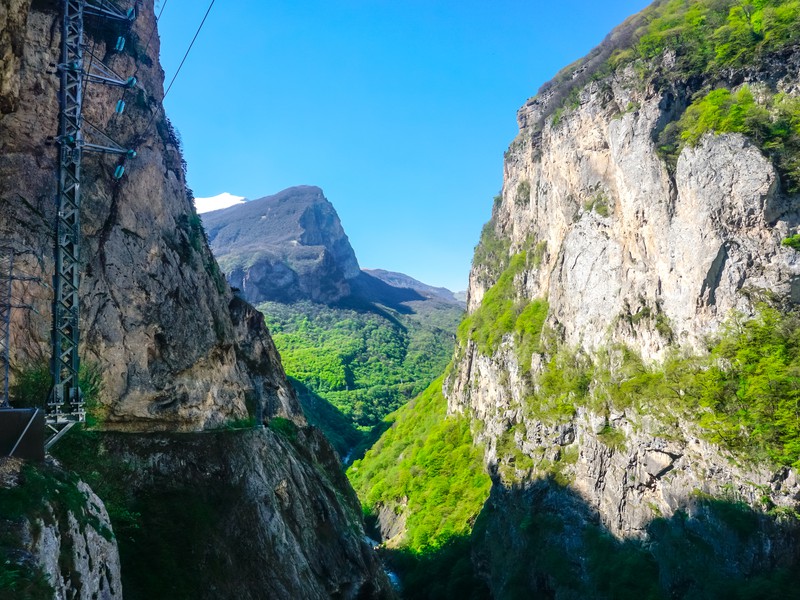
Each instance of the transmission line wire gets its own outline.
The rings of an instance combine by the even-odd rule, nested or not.
[[[199,35],[216,0],[212,0],[194,36],[184,55],[182,60],[178,68],[166,90],[162,99],[162,106],[164,101],[171,90],[185,63]],[[159,111],[158,107],[153,112],[149,121],[143,130],[138,139],[142,139],[149,129],[156,117]]]

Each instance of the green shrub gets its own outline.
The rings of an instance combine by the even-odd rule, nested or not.
[[[623,431],[607,423],[598,434],[598,439],[609,448],[618,451],[624,452],[626,448],[625,443],[626,438]]]
[[[545,255],[547,251],[547,244],[546,240],[542,240],[536,244],[533,251],[532,260],[532,265],[538,269],[541,265]]]
[[[0,596],[5,600],[50,600],[55,597],[55,591],[49,583],[46,575],[41,567],[35,567],[27,563],[18,564],[14,562],[14,558],[0,547]]]
[[[526,180],[522,180],[518,185],[516,191],[515,198],[515,202],[518,206],[522,206],[526,205],[530,203],[530,197],[531,189],[530,182]]]
[[[608,198],[603,192],[598,192],[588,201],[584,205],[584,209],[588,212],[594,211],[595,212],[602,217],[606,218],[610,216],[610,211]]]
[[[487,290],[478,309],[464,319],[458,329],[458,338],[463,345],[468,340],[474,341],[482,354],[491,356],[496,352],[505,336],[513,332],[518,361],[523,371],[529,372],[532,354],[540,351],[540,341],[549,306],[546,300],[540,299],[529,302],[518,300],[514,285],[515,278],[530,266],[527,251],[522,251],[512,257],[509,265],[501,275],[496,284]],[[535,251],[531,261],[535,262]]]
[[[268,427],[272,430],[286,438],[290,441],[294,442],[297,440],[298,432],[298,427],[294,422],[288,419],[280,417],[274,417],[268,422]]]
[[[800,251],[800,234],[795,234],[782,240],[781,245],[791,248],[797,251]]]
[[[607,76],[616,70],[632,64],[642,80],[657,71],[651,64],[669,50],[674,53],[675,60],[668,70],[659,72],[661,83],[671,80],[686,80],[694,76],[721,74],[727,69],[738,68],[752,64],[768,54],[777,52],[800,42],[800,0],[759,0],[747,3],[724,0],[669,0],[652,4],[617,28],[596,48],[585,57],[558,73],[554,79],[543,86],[540,92],[549,91],[553,96],[551,118],[553,126],[558,125],[567,107],[574,106],[574,98],[587,83]]]
[[[45,361],[28,364],[15,371],[13,382],[9,391],[11,402],[16,408],[25,408],[44,407],[52,387],[52,379],[49,364]]]
[[[499,237],[496,232],[494,218],[484,225],[481,234],[479,242],[475,249],[473,257],[472,266],[480,265],[487,270],[494,279],[507,268],[509,261],[509,254],[510,242],[508,239]]]
[[[675,126],[681,140],[679,144],[667,143],[663,147],[677,156],[683,144],[694,146],[705,133],[742,133],[752,140],[775,164],[783,176],[788,190],[793,193],[800,190],[800,99],[783,94],[767,94],[762,102],[757,102],[749,86],[744,86],[735,93],[723,88],[714,90],[693,102]]]

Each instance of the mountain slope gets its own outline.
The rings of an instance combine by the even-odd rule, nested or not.
[[[471,536],[473,564],[496,598],[780,597],[792,594],[800,559],[797,470],[800,446],[795,407],[798,325],[796,304],[798,203],[796,166],[800,150],[798,83],[800,2],[767,1],[745,6],[733,1],[659,1],[615,30],[598,50],[564,71],[518,112],[520,132],[505,155],[504,184],[474,255],[468,299],[469,315],[461,325],[453,366],[443,384],[449,414],[469,416],[494,485]],[[363,501],[380,493],[356,478]],[[379,454],[365,457],[365,463],[382,460]]]
[[[435,297],[450,303],[460,303],[465,301],[459,299],[455,293],[445,288],[430,286],[404,274],[380,269],[364,269],[365,273],[394,287],[401,288],[407,288],[415,290],[428,297]]]

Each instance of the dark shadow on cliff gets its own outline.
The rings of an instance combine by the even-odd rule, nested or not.
[[[223,598],[300,598],[307,593],[319,597],[322,585],[330,598],[346,597],[385,598],[387,582],[380,582],[378,566],[356,526],[360,516],[359,504],[331,450],[314,428],[300,428],[287,419],[275,419],[266,430],[245,429],[183,434],[170,433],[130,434],[72,430],[54,449],[58,459],[90,485],[107,506],[119,547],[125,598],[192,600]],[[358,582],[358,573],[368,568],[369,576]],[[309,593],[312,583],[318,590]]]
[[[400,577],[402,588],[401,595],[406,600],[489,600],[491,596],[485,583],[477,576],[471,560],[471,544],[468,536],[454,536],[438,549],[417,553],[404,549],[382,549],[380,554],[386,565]]]
[[[353,426],[352,421],[335,406],[311,390],[300,381],[292,377],[287,377],[296,392],[308,422],[315,426],[320,428],[342,458],[346,457],[350,450],[362,440],[363,434]]]
[[[334,447],[345,465],[362,458],[368,449],[374,445],[385,431],[390,427],[390,423],[381,421],[368,431],[362,431],[354,427],[352,421],[335,406],[293,377],[288,378],[296,392],[308,422],[321,430]]]
[[[754,510],[744,503],[733,499],[711,498],[698,492],[688,505],[678,510],[669,518],[657,518],[648,524],[643,539],[618,540],[601,522],[598,513],[575,492],[551,479],[542,479],[522,487],[503,487],[496,484],[475,525],[472,537],[473,561],[481,575],[489,582],[494,598],[511,599],[547,598],[646,599],[688,598],[707,599],[758,599],[795,597],[800,581],[800,527],[795,516],[768,515]]]

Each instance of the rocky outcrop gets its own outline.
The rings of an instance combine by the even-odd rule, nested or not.
[[[297,186],[277,194],[202,215],[211,247],[232,286],[238,288],[243,297],[254,303],[269,301],[290,302],[303,299],[324,303],[335,302],[351,293],[351,281],[361,273],[355,255],[335,210],[319,188],[311,186]]]
[[[108,514],[102,502],[87,485],[53,463],[35,467],[14,459],[0,459],[0,497],[6,504],[0,520],[0,558],[4,563],[4,576],[0,591],[10,594],[15,592],[37,597],[36,593],[49,594],[55,599],[106,600],[123,598],[119,554]]]
[[[164,597],[270,599],[392,598],[392,592],[375,553],[363,536],[360,506],[328,442],[314,428],[299,428],[286,420],[265,429],[182,434],[106,434],[79,440],[85,451],[102,454],[101,477],[115,479],[128,497],[125,509],[139,515],[134,525],[125,530],[127,559],[122,574],[127,598]]]
[[[782,194],[773,164],[742,135],[707,135],[696,148],[686,148],[680,155],[674,175],[658,153],[653,134],[670,115],[672,91],[638,90],[632,85],[632,73],[624,72],[582,90],[579,107],[554,124],[551,119],[536,133],[524,126],[506,156],[503,199],[494,212],[497,235],[510,241],[512,254],[526,246],[541,244],[543,259],[539,267],[525,274],[524,293],[528,298],[545,297],[550,301],[553,320],[563,325],[566,343],[594,350],[612,340],[632,344],[650,358],[657,358],[671,341],[653,327],[630,330],[624,318],[646,308],[667,318],[675,341],[696,347],[703,336],[716,330],[734,309],[752,314],[752,302],[745,292],[767,290],[789,297],[799,269],[793,252],[779,244],[797,222],[795,200]],[[476,267],[471,276],[469,307],[474,310],[493,280]],[[535,119],[521,116],[521,123]],[[627,106],[639,107],[624,113]]]
[[[682,595],[702,588],[697,575],[683,582],[669,553],[680,553],[671,536],[689,530],[699,546],[685,555],[702,559],[715,577],[745,578],[797,564],[796,519],[781,520],[781,514],[796,514],[800,497],[796,471],[745,462],[704,440],[699,427],[678,410],[666,394],[656,405],[636,403],[622,410],[601,399],[556,415],[537,405],[547,364],[559,348],[590,361],[609,357],[608,348],[627,348],[650,366],[664,359],[669,351],[700,352],[731,315],[754,316],[758,302],[768,299],[786,306],[796,301],[800,265],[796,252],[780,244],[799,224],[798,197],[788,193],[774,164],[751,141],[739,134],[705,135],[695,147],[684,147],[675,164],[667,161],[658,145],[659,133],[682,114],[695,91],[720,84],[797,93],[797,72],[769,63],[730,74],[731,80],[678,82],[661,76],[675,59],[668,51],[642,72],[643,64],[584,80],[567,107],[557,83],[519,111],[520,132],[506,154],[502,197],[496,203],[470,276],[468,310],[474,314],[513,256],[525,250],[528,256],[511,275],[512,302],[521,307],[541,298],[548,301],[547,343],[532,353],[519,352],[520,338],[512,332],[491,352],[463,338],[445,386],[450,411],[474,417],[476,440],[486,444],[486,460],[495,481],[492,496],[476,529],[476,562],[498,597],[510,597],[522,590],[561,597],[617,597],[599,585],[588,538],[610,540],[605,550],[649,557],[662,593]],[[727,509],[753,525],[745,536],[719,515]],[[564,553],[548,563],[538,547]],[[797,50],[781,60],[796,65]],[[525,573],[515,571],[516,564],[534,565]],[[620,361],[612,356],[608,369],[613,373]]]

